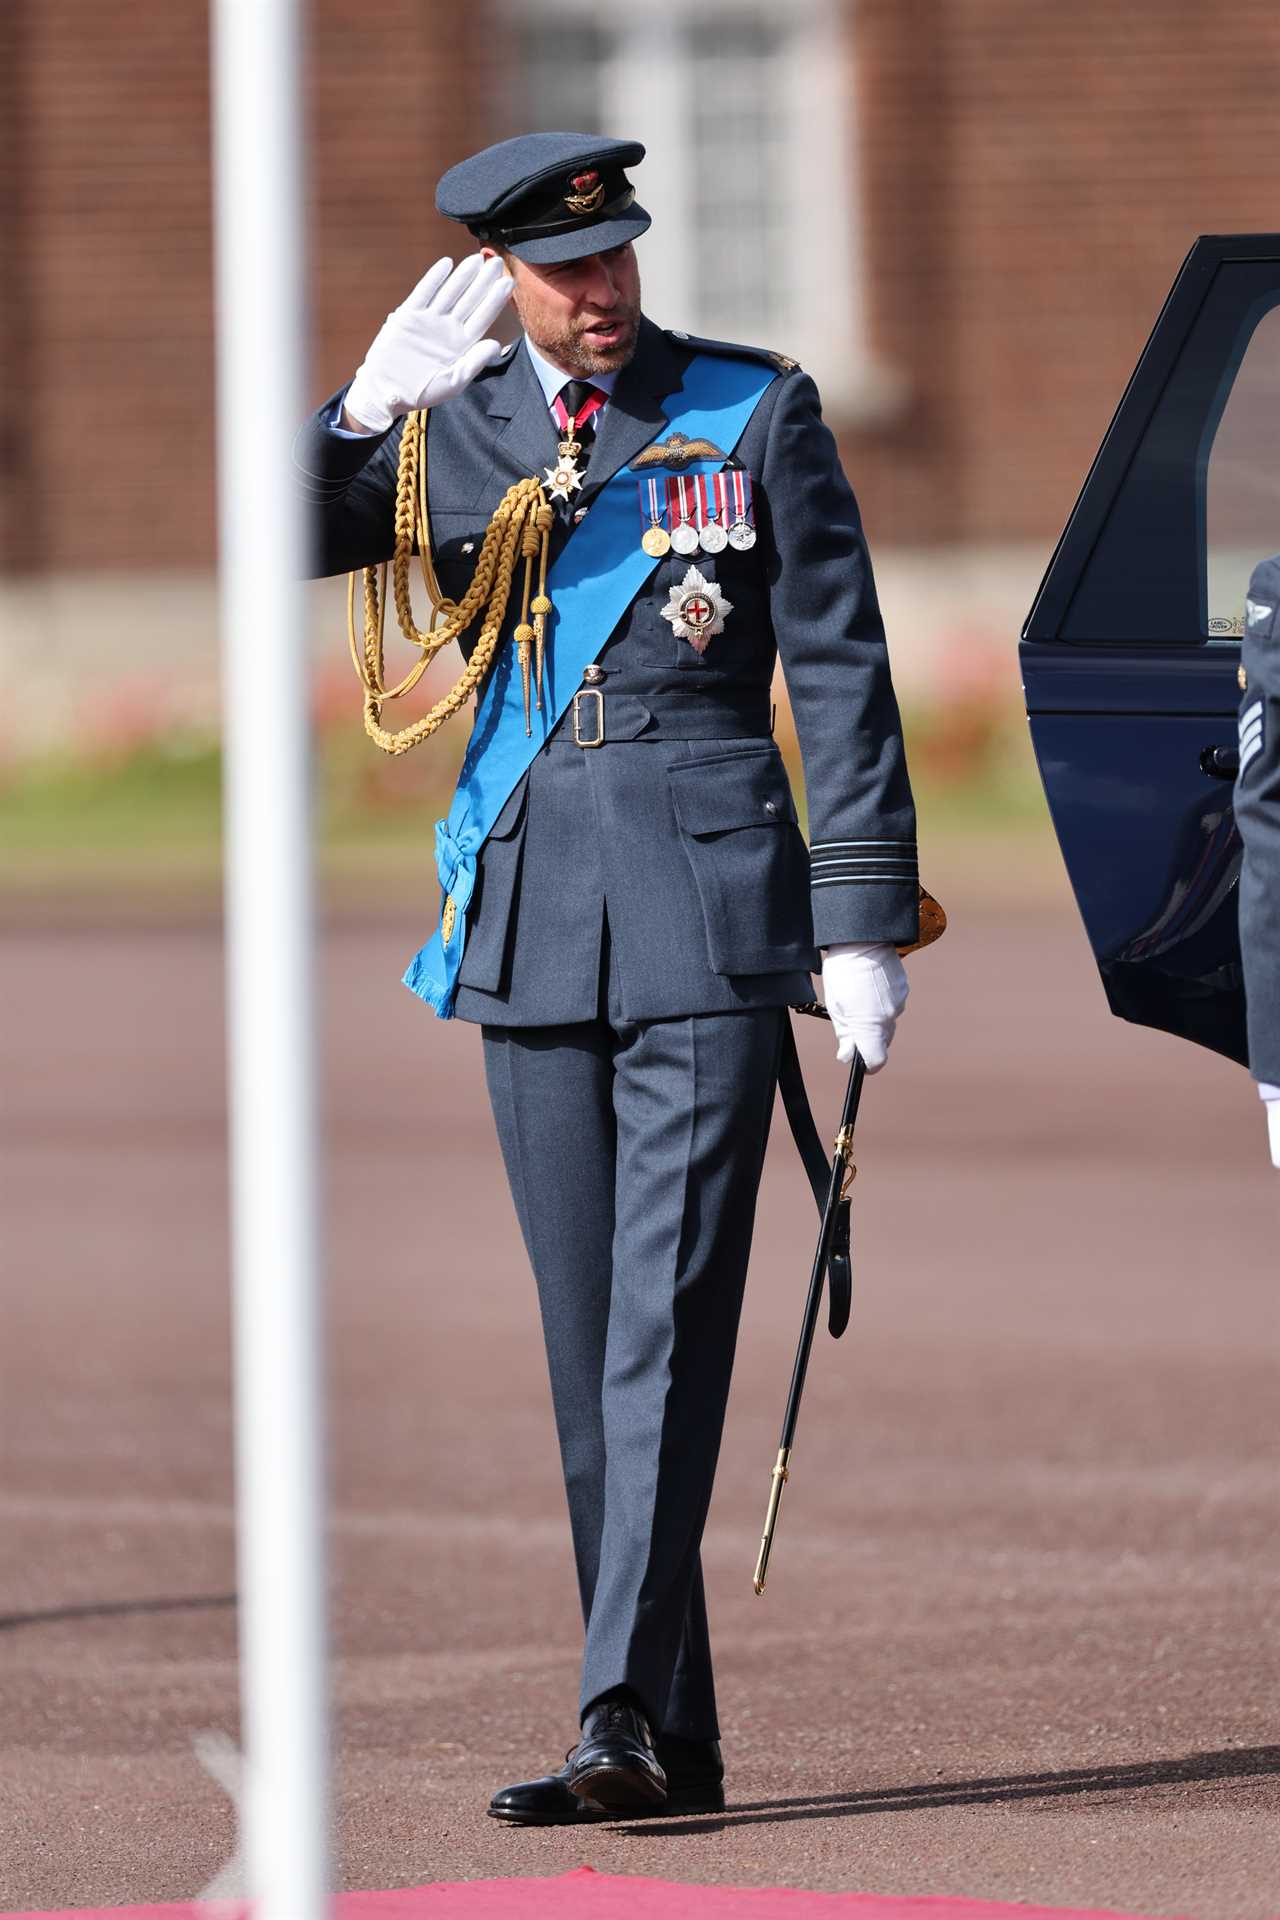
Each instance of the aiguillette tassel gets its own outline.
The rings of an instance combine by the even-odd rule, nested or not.
[[[526,736],[530,736],[532,732],[531,719],[531,644],[535,632],[527,623],[522,623],[514,630],[522,682]]]

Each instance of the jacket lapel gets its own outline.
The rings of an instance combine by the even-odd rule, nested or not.
[[[494,420],[505,418],[508,424],[500,434],[495,445],[495,459],[508,459],[524,474],[532,474],[542,481],[546,467],[554,466],[558,456],[556,430],[541,387],[522,342],[509,360],[500,377],[491,381],[487,410]]]

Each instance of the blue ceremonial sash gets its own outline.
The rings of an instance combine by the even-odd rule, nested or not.
[[[479,851],[508,798],[561,719],[589,666],[658,562],[638,545],[635,474],[629,465],[610,478],[548,572],[548,592],[553,604],[544,657],[543,708],[532,713],[532,735],[526,735],[522,684],[512,645],[504,646],[483,689],[449,814],[434,827],[437,873],[446,900],[453,901],[454,917],[447,944],[439,927],[410,963],[403,981],[442,1018],[450,1018],[465,943],[468,907],[474,887]],[[678,431],[690,439],[705,437],[731,453],[775,373],[757,363],[704,354],[689,362],[680,392],[672,396],[662,433]]]

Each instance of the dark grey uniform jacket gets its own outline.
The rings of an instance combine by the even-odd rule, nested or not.
[[[607,746],[593,751],[572,746],[569,714],[512,794],[482,851],[455,1011],[461,1017],[502,1025],[548,1025],[596,1017],[607,918],[614,1011],[633,1021],[808,999],[821,945],[850,941],[911,942],[917,933],[916,825],[880,615],[858,511],[809,377],[797,369],[777,373],[732,452],[753,477],[758,539],[752,550],[663,558],[612,633],[599,635]],[[428,415],[428,484],[433,556],[443,592],[462,596],[491,514],[508,486],[555,463],[557,434],[528,355],[517,345],[465,392]],[[341,393],[327,400],[300,433],[295,458],[317,512],[316,572],[337,573],[389,558],[399,427],[371,440],[343,438],[328,426]],[[644,320],[634,361],[617,379],[575,508],[587,508],[605,481],[664,432],[664,405],[695,351],[774,357],[666,333]],[[691,564],[718,583],[733,609],[701,655],[660,616],[671,589]],[[771,738],[768,688],[780,652],[802,753],[812,841],[812,871],[781,757]],[[437,888],[424,884],[424,939],[436,922]],[[552,552],[573,535],[565,514]]]
[[[1247,1004],[1250,1069],[1257,1080],[1280,1086],[1280,558],[1277,554],[1256,566],[1249,584],[1241,659],[1246,682],[1239,711],[1240,765],[1235,794],[1235,815],[1244,846],[1239,893],[1239,922]]]

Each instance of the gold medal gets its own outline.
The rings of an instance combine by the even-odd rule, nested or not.
[[[665,516],[657,481],[653,479],[643,479],[639,487],[642,519],[646,522],[641,541],[642,550],[651,558],[662,558],[671,548],[671,539],[663,523]]]

